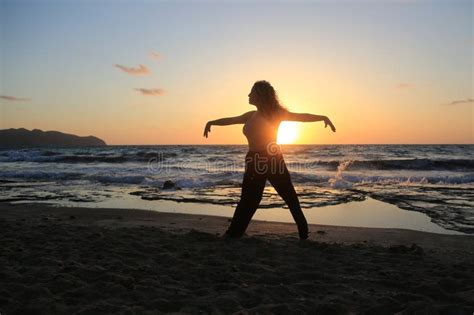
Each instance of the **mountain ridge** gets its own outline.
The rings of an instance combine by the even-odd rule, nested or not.
[[[8,129],[0,129],[0,147],[5,148],[32,147],[54,147],[99,146],[105,146],[107,145],[104,140],[94,136],[79,136],[58,131],[45,131],[38,129],[29,130],[25,128],[12,128]]]

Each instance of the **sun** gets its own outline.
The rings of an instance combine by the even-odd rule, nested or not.
[[[298,126],[297,122],[291,122],[285,121],[280,124],[278,131],[277,140],[277,144],[289,144],[294,143],[298,136]]]

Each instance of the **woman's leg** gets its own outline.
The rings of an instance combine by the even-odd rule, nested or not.
[[[278,169],[277,167],[278,172],[272,172],[268,178],[270,182],[277,192],[283,199],[288,206],[293,217],[297,225],[299,233],[299,237],[302,239],[306,239],[308,236],[308,225],[305,216],[301,209],[300,204],[296,192],[292,183],[290,175],[283,158],[279,158],[275,161],[277,161]]]
[[[241,198],[236,208],[230,225],[225,234],[231,237],[240,237],[243,235],[249,224],[260,203],[265,185],[266,179],[266,175],[256,172],[255,164],[252,162],[247,164],[242,185]]]

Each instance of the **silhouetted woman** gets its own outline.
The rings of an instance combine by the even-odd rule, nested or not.
[[[249,95],[249,103],[256,106],[257,111],[250,111],[239,116],[210,121],[205,125],[204,135],[207,139],[212,125],[222,126],[236,124],[244,124],[243,131],[248,141],[249,149],[245,161],[245,169],[240,200],[237,206],[230,224],[225,234],[228,237],[241,237],[244,233],[261,200],[267,178],[278,193],[287,204],[297,225],[300,239],[308,239],[308,227],[306,219],[302,211],[286,165],[279,147],[276,143],[278,128],[282,121],[294,121],[307,122],[324,121],[327,128],[328,124],[333,132],[337,131],[331,121],[325,116],[300,113],[293,113],[281,106],[274,89],[268,81],[257,81],[253,86]]]

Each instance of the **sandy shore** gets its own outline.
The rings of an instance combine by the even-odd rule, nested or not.
[[[474,237],[434,234],[404,230],[310,225],[310,240],[299,242],[294,224],[252,221],[247,236],[239,240],[226,240],[219,237],[228,224],[228,218],[119,209],[61,208],[35,204],[12,205],[4,203],[0,205],[0,227],[2,244],[0,254],[0,314],[92,314],[103,313],[150,314],[176,312],[181,313],[249,314],[257,313],[288,314],[293,313],[340,314],[359,313],[382,314],[402,313],[437,314],[472,314],[474,310]]]

